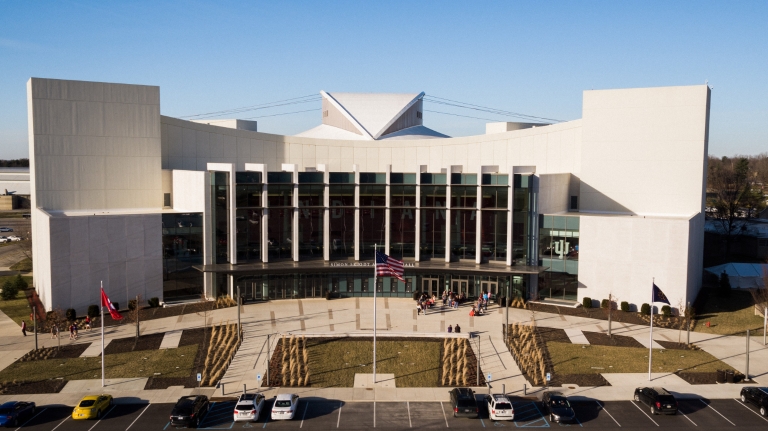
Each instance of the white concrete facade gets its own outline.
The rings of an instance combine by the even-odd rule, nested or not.
[[[162,290],[160,214],[163,210],[163,194],[171,191],[172,211],[211,213],[210,170],[230,171],[230,237],[235,237],[234,172],[258,170],[264,174],[264,200],[267,196],[267,171],[297,172],[316,170],[327,172],[354,172],[357,179],[361,172],[389,173],[498,173],[535,172],[538,197],[537,214],[568,213],[572,197],[576,196],[581,220],[581,243],[578,296],[602,299],[610,293],[639,305],[653,278],[674,303],[692,301],[700,287],[703,253],[703,204],[706,167],[710,93],[707,86],[585,91],[583,119],[550,125],[491,125],[485,135],[450,138],[396,139],[331,139],[279,135],[204,124],[159,115],[159,89],[155,87],[34,79],[29,82],[31,179],[33,192],[36,284],[48,307],[73,305],[73,284],[92,283],[105,271],[99,265],[117,263],[123,256],[118,249],[105,262],[58,256],[65,251],[52,245],[54,239],[68,242],[69,251],[83,232],[98,232],[104,218],[122,226],[141,216],[144,237],[142,279],[129,279],[116,269],[111,281],[126,299],[143,284],[143,296]],[[77,245],[95,251],[104,245],[95,240]],[[204,264],[211,264],[212,244],[206,243]],[[74,265],[89,274],[74,281]],[[293,234],[296,243],[299,219],[294,209]],[[229,243],[233,266],[237,263],[235,243]],[[139,250],[138,246],[125,251],[125,262]],[[145,237],[156,232],[148,225],[157,221],[157,239]],[[87,227],[80,220],[85,212],[91,213]],[[326,235],[324,257],[328,261],[328,239]],[[298,248],[293,248],[293,259],[298,260]],[[206,221],[206,240],[212,228]],[[261,227],[266,230],[267,210]],[[172,171],[163,180],[162,171]]]

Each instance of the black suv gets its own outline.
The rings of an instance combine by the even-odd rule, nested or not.
[[[203,395],[192,395],[182,397],[178,400],[171,413],[170,420],[170,424],[174,426],[181,425],[185,426],[198,427],[202,419],[202,417],[210,408],[208,397]]]
[[[741,401],[745,403],[749,402],[756,405],[759,411],[762,416],[768,416],[768,387],[742,387],[740,395]]]
[[[454,388],[449,392],[451,405],[454,417],[462,417],[479,418],[479,410],[476,401],[474,392],[469,388]]]
[[[665,414],[676,415],[678,408],[678,404],[673,395],[663,388],[658,387],[654,388],[645,387],[643,388],[637,388],[634,393],[634,400],[637,402],[641,402],[649,406],[651,414]]]
[[[567,399],[561,392],[548,391],[543,393],[542,398],[542,403],[543,413],[549,414],[550,422],[556,422],[560,423],[567,422],[573,422],[575,419],[575,413]]]

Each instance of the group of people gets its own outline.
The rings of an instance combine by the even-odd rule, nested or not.
[[[71,322],[69,329],[70,335],[69,339],[74,340],[78,339],[79,335],[79,329],[75,322]],[[55,339],[59,337],[59,329],[57,325],[52,325],[50,331],[51,335],[50,339]],[[90,316],[86,316],[85,321],[85,330],[88,331],[92,330],[91,324],[91,320]],[[24,336],[27,336],[26,332],[27,330],[27,325],[25,319],[22,322],[22,332]]]
[[[442,307],[449,306],[452,308],[458,308],[460,304],[467,300],[466,296],[463,292],[458,294],[447,290],[442,293]],[[417,299],[417,314],[421,315],[422,311],[426,315],[428,309],[432,308],[436,303],[438,299],[434,293],[431,297],[426,293],[422,293]],[[472,316],[478,316],[486,313],[488,304],[491,297],[485,290],[473,305],[469,315]]]
[[[424,292],[417,300],[417,314],[421,314],[422,312],[426,315],[429,308],[433,307],[436,302],[436,296],[433,294],[431,298]]]
[[[487,313],[487,308],[490,297],[487,292],[483,292],[483,294],[478,298],[476,303],[473,306],[470,312],[469,316],[479,316]]]

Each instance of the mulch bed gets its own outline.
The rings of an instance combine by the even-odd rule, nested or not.
[[[158,350],[164,337],[164,333],[156,333],[158,334],[140,335],[138,341],[133,337],[114,339],[105,347],[105,354],[115,354],[135,351],[154,350]]]
[[[678,376],[690,384],[694,385],[701,384],[717,384],[716,377],[717,377],[716,372],[687,372],[681,371],[676,373]],[[734,382],[740,384],[749,383],[744,381],[744,375],[739,372],[736,372],[734,377]]]
[[[653,340],[660,345],[665,349],[670,350],[700,350],[700,348],[693,344],[687,345],[684,343],[680,343],[661,340]]]
[[[628,347],[643,348],[644,346],[634,338],[626,336],[616,335],[610,336],[605,333],[600,333],[583,331],[583,333],[589,342],[593,345],[611,346],[620,347]]]
[[[211,328],[196,328],[194,329],[187,329],[183,330],[179,343],[179,347],[191,345],[198,345],[197,353],[192,371],[188,377],[175,378],[167,377],[150,377],[145,385],[144,389],[166,389],[171,386],[183,386],[186,388],[194,388],[199,386],[196,377],[196,373],[202,373],[204,367],[204,363],[211,336]]]
[[[572,307],[559,307],[554,305],[538,303],[530,303],[526,304],[535,311],[574,316],[591,318],[593,319],[608,320],[608,310],[601,308],[591,308],[587,309],[582,307],[570,308]],[[615,309],[611,321],[623,323],[641,325],[648,325],[650,322],[649,317],[636,312],[626,312]],[[676,317],[665,318],[654,314],[654,325],[659,327],[672,328],[676,329],[678,324]]]
[[[1,385],[0,394],[6,395],[29,394],[36,394],[57,393],[61,391],[68,381],[61,379],[53,379],[51,380],[46,380],[31,382],[10,383]]]

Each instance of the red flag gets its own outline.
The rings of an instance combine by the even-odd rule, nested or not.
[[[101,292],[101,300],[102,306],[107,307],[111,316],[115,320],[119,320],[123,319],[123,317],[111,302],[102,287]]]

